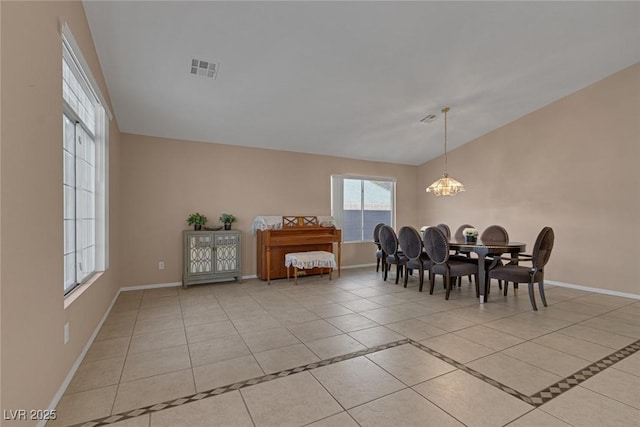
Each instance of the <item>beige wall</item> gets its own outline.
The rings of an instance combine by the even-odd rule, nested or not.
[[[238,216],[238,222],[232,226],[242,231],[242,249],[243,275],[256,275],[256,241],[250,230],[252,220],[259,215],[330,215],[330,174],[348,174],[396,178],[398,183],[397,204],[397,224],[414,223],[416,216],[416,167],[410,166],[277,151],[122,134],[122,152],[123,210],[122,247],[123,285],[128,286],[181,281],[182,255],[181,232],[188,227],[186,219],[189,214],[197,211],[207,216],[211,225],[221,225],[217,219],[223,211]],[[343,266],[373,263],[374,248],[371,243],[343,244]],[[165,261],[165,270],[158,270],[158,261]]]
[[[107,93],[81,2],[11,2],[1,1],[1,84],[2,88],[1,167],[1,310],[1,376],[2,409],[47,409],[119,288],[118,260],[114,250],[120,246],[119,237],[119,131],[114,120],[110,125],[111,199],[110,212],[111,268],[65,310],[63,295],[62,143],[61,24],[67,22],[105,97]],[[63,324],[70,323],[70,342],[63,345]],[[36,422],[21,421],[14,423],[24,427]],[[3,420],[3,425],[13,424]]]
[[[640,260],[640,172],[640,64],[636,64],[473,141],[449,154],[449,173],[465,184],[467,191],[445,199],[421,192],[443,172],[443,157],[436,159],[418,169],[419,219],[423,224],[448,223],[453,230],[463,223],[471,223],[481,230],[492,223],[506,226],[512,240],[526,242],[530,251],[538,233],[544,225],[553,226],[556,237],[553,255],[548,266],[546,278],[562,282],[630,293],[640,294],[638,275],[632,266]]]
[[[481,230],[492,224],[502,224],[508,229],[512,240],[526,242],[530,251],[540,229],[547,224],[556,231],[556,244],[547,275],[550,280],[623,292],[640,294],[640,286],[628,266],[631,261],[640,259],[640,251],[633,242],[640,240],[640,180],[635,168],[640,161],[640,133],[637,119],[640,115],[640,64],[620,72],[488,134],[450,153],[449,172],[466,184],[467,191],[454,197],[437,198],[423,190],[443,172],[443,158],[438,158],[418,168],[407,166],[123,134],[123,219],[122,248],[123,284],[128,286],[181,281],[181,233],[189,213],[198,211],[208,216],[210,224],[217,225],[220,212],[231,212],[240,219],[234,227],[243,231],[243,276],[256,273],[255,237],[249,232],[252,219],[257,215],[304,214],[330,214],[329,176],[334,173],[394,177],[398,180],[397,224],[418,226],[446,222],[454,229],[460,224],[470,222]],[[344,248],[343,266],[371,263],[371,246],[367,244],[346,244]],[[601,242],[610,241],[612,234],[620,248],[614,255],[603,254]],[[158,261],[165,261],[166,270],[158,270]]]

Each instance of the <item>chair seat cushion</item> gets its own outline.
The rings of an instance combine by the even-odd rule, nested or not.
[[[407,263],[408,259],[401,253],[396,254],[398,255],[388,255],[386,259],[387,264],[399,264],[403,265]]]
[[[450,275],[453,277],[465,276],[468,275],[477,274],[478,270],[477,265],[470,263],[462,261],[450,260],[448,263],[450,267]],[[441,264],[431,265],[431,271],[435,274],[444,275],[446,271],[445,265]]]
[[[494,279],[510,281],[520,283],[529,283],[531,267],[514,265],[507,264],[509,265],[497,266],[489,271],[489,277]],[[543,275],[542,271],[536,271],[533,282],[536,282],[542,279]]]
[[[432,262],[426,257],[426,253],[425,256],[421,256],[420,258],[416,259],[412,259],[408,260],[407,264],[407,268],[414,269],[418,269],[422,268],[423,270],[427,270],[431,268]]]

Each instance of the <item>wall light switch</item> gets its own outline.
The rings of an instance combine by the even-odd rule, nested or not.
[[[162,270],[165,268],[165,264],[164,261],[159,261],[158,266],[159,269]]]
[[[69,328],[69,324],[67,321],[64,326],[64,344],[68,343],[69,339],[70,339]]]

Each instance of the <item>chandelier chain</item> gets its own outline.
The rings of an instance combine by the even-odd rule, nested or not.
[[[444,143],[445,164],[445,176],[448,176],[448,168],[447,143],[448,140],[447,135],[447,112],[451,109],[448,107],[446,107],[441,110],[444,114],[444,124],[445,128],[444,139],[445,145]]]

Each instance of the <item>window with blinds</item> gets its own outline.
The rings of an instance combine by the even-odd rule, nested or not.
[[[395,207],[395,180],[382,178],[371,178],[352,176],[333,175],[331,178],[332,182],[332,214],[339,228],[342,228],[343,242],[368,242],[373,241],[373,230],[376,224],[383,223],[393,226]]]

